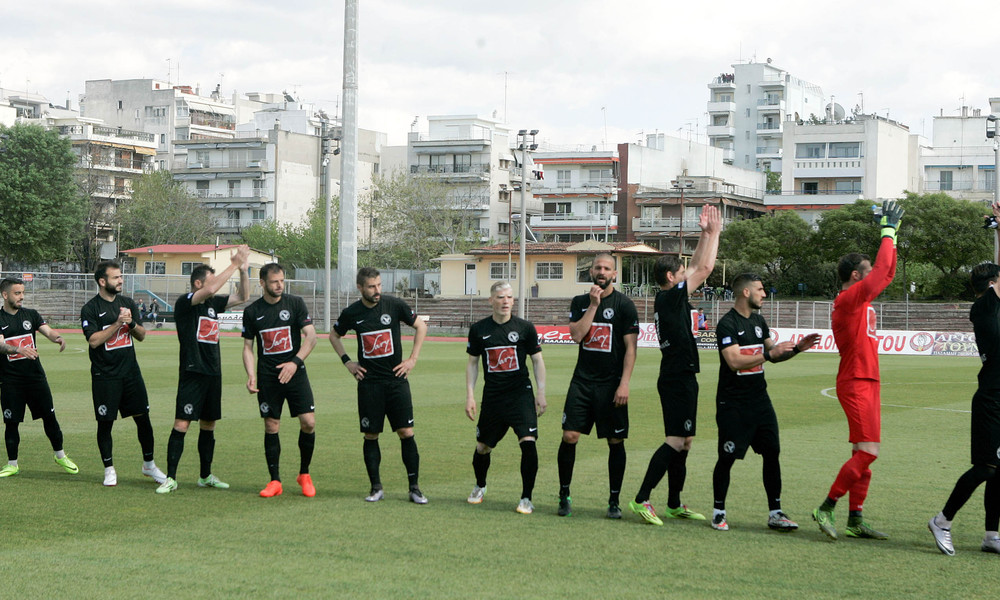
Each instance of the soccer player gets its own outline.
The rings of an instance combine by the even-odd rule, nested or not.
[[[0,398],[5,426],[4,438],[9,462],[0,469],[0,478],[19,474],[18,455],[20,437],[18,429],[24,418],[25,408],[30,408],[33,419],[42,419],[43,428],[55,454],[55,462],[68,473],[77,474],[80,468],[65,454],[63,447],[63,435],[55,415],[52,396],[45,373],[39,360],[35,340],[35,332],[39,333],[54,343],[59,344],[61,353],[67,345],[62,337],[50,328],[36,310],[23,307],[24,283],[21,279],[5,278],[0,283],[0,295],[3,299],[3,306],[0,312],[0,340],[8,350],[6,360],[0,360]]]
[[[894,201],[885,201],[883,205],[881,224],[881,243],[873,266],[868,255],[852,252],[841,258],[838,265],[838,274],[842,282],[841,291],[834,300],[831,321],[834,338],[841,356],[836,382],[837,396],[848,420],[852,457],[842,466],[825,499],[812,515],[823,533],[833,540],[838,539],[834,520],[834,511],[837,501],[849,492],[849,515],[846,533],[849,537],[885,540],[887,535],[870,527],[863,518],[862,511],[871,478],[870,464],[878,458],[880,443],[880,391],[877,325],[877,315],[870,303],[892,282],[895,273],[897,232],[904,210]]]
[[[142,342],[147,332],[138,319],[138,308],[131,298],[122,296],[123,278],[120,265],[112,261],[103,261],[97,265],[94,276],[99,288],[98,293],[81,308],[81,321],[83,333],[88,342],[91,367],[93,404],[98,425],[97,440],[105,471],[103,485],[117,486],[117,475],[113,462],[113,448],[112,429],[119,413],[124,417],[133,417],[143,457],[142,474],[162,485],[167,476],[154,463],[154,436],[149,417],[149,406],[147,390],[135,354],[134,341]]]
[[[532,323],[511,315],[514,298],[511,283],[500,280],[491,286],[490,303],[493,315],[474,324],[469,330],[467,351],[469,355],[466,373],[467,395],[465,411],[470,420],[476,420],[475,387],[479,369],[478,364],[481,356],[484,373],[484,386],[482,408],[476,430],[477,440],[473,461],[476,483],[468,498],[470,504],[480,504],[485,494],[487,474],[491,460],[491,451],[511,428],[517,436],[521,452],[522,493],[516,512],[530,515],[534,509],[531,499],[538,467],[536,443],[538,434],[537,418],[545,412],[545,367],[536,330]],[[531,357],[537,388],[533,393],[526,362],[527,355]]]
[[[313,497],[317,493],[309,471],[315,445],[315,428],[314,399],[304,362],[316,345],[317,336],[303,298],[284,293],[284,267],[277,263],[268,263],[260,269],[260,279],[263,295],[244,310],[242,335],[244,339],[243,362],[248,378],[246,386],[251,394],[258,394],[258,407],[264,422],[264,448],[270,481],[260,493],[260,497],[274,497],[282,494],[279,466],[281,448],[279,435],[280,421],[283,404],[288,401],[290,416],[299,418],[300,430],[298,440],[300,455],[300,470],[296,480],[306,497]],[[256,366],[254,352],[255,339],[257,343]]]
[[[626,466],[626,454],[624,442],[628,435],[628,404],[630,380],[635,362],[639,327],[636,309],[632,301],[614,288],[617,271],[614,257],[608,254],[597,254],[589,271],[593,284],[588,293],[573,297],[570,309],[570,331],[572,338],[579,346],[577,363],[567,394],[562,420],[563,435],[557,457],[560,483],[558,516],[569,516],[573,513],[570,492],[577,443],[581,434],[589,434],[596,422],[598,438],[607,439],[609,449],[608,464],[610,491],[606,516],[612,519],[621,519],[619,499]]]
[[[940,551],[952,557],[955,551],[951,536],[952,521],[980,484],[986,483],[984,496],[985,518],[985,535],[980,548],[983,552],[1000,553],[1000,535],[997,530],[1000,523],[1000,479],[996,475],[1000,454],[1000,342],[1000,265],[1000,256],[996,256],[997,263],[985,263],[975,266],[971,273],[971,282],[977,298],[969,312],[982,364],[978,377],[978,389],[972,399],[971,461],[973,466],[959,478],[942,511],[928,522],[928,526]],[[1000,205],[992,203],[993,215],[1000,218]]]
[[[369,502],[381,501],[384,496],[380,475],[381,452],[378,438],[387,417],[392,429],[400,438],[402,461],[407,472],[410,500],[418,505],[429,502],[418,486],[419,455],[414,435],[414,416],[408,375],[416,365],[428,327],[403,300],[383,293],[379,270],[364,266],[357,273],[356,282],[361,298],[344,309],[334,324],[329,336],[329,342],[357,383],[360,430],[364,437],[363,456],[370,483],[370,494],[364,498]],[[407,360],[402,359],[400,322],[413,327],[415,331],[411,352]],[[357,332],[358,361],[353,361],[345,350],[342,338],[351,329]]]
[[[664,524],[648,500],[652,491],[664,476],[668,474],[668,510],[663,514],[671,518],[704,520],[704,515],[690,510],[679,501],[686,477],[686,461],[696,430],[699,360],[698,351],[693,331],[705,321],[702,311],[695,312],[689,301],[689,289],[698,289],[713,271],[718,249],[721,224],[718,208],[707,204],[701,212],[699,223],[702,233],[689,265],[685,267],[675,255],[664,255],[654,263],[654,278],[660,287],[654,302],[654,319],[661,351],[660,369],[657,384],[662,410],[665,435],[665,441],[652,456],[640,489],[628,507],[647,522],[656,525]],[[701,320],[693,322],[693,314]]]
[[[794,531],[799,526],[787,517],[781,507],[782,484],[779,459],[780,449],[778,421],[767,390],[764,369],[764,362],[781,362],[809,349],[821,337],[816,333],[806,335],[797,342],[787,341],[776,344],[771,339],[768,325],[758,311],[767,295],[760,278],[752,274],[742,274],[732,284],[735,297],[734,307],[719,320],[716,332],[720,358],[720,366],[716,399],[716,420],[718,428],[718,457],[713,474],[714,507],[711,528],[722,531],[729,531],[725,504],[730,482],[730,472],[736,460],[743,460],[749,447],[762,456],[762,477],[769,508],[768,528],[784,532]]]
[[[168,440],[167,453],[167,480],[155,491],[161,495],[177,490],[177,468],[184,449],[184,437],[192,421],[199,420],[198,448],[200,459],[200,474],[197,486],[228,489],[229,485],[211,473],[215,443],[214,432],[217,420],[221,418],[222,383],[219,344],[219,313],[249,300],[249,281],[248,270],[249,248],[243,244],[231,256],[231,264],[217,276],[212,267],[202,264],[195,266],[190,274],[191,292],[178,298],[173,309],[180,351],[178,388],[176,398],[175,421]],[[240,284],[236,295],[215,295],[239,269]]]

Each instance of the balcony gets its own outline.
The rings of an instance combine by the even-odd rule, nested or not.
[[[228,190],[224,192],[212,192],[209,190],[195,190],[194,194],[197,198],[205,200],[231,199],[256,200],[266,200],[270,198],[265,189],[254,189],[252,190]]]
[[[583,214],[561,213],[551,213],[539,215],[530,215],[529,223],[533,230],[540,231],[567,230],[579,230],[602,229],[606,227],[611,230],[617,230],[618,224],[618,214]]]
[[[711,138],[735,138],[735,127],[728,125],[709,125],[707,128],[707,135]]]
[[[452,180],[487,180],[489,177],[490,167],[490,163],[475,163],[463,165],[410,165],[410,173],[413,175],[420,175]],[[515,169],[511,168],[511,179],[520,179],[520,172],[515,178]]]
[[[756,147],[756,158],[763,158],[780,159],[782,156],[782,147]]]
[[[85,154],[80,157],[77,167],[83,169],[104,169],[138,174],[152,172],[153,169],[152,164],[147,164],[140,158],[125,159],[99,156],[99,158],[89,154]]]
[[[803,190],[791,190],[778,193],[768,193],[765,197],[765,206],[770,207],[801,208],[805,207],[834,208],[852,204],[865,196],[860,191],[828,190],[814,190],[807,192]]]
[[[188,155],[188,162],[179,169],[191,172],[198,171],[245,170],[253,170],[266,171],[269,167],[268,161],[260,159],[246,159],[244,160],[232,159],[227,156],[223,158],[214,157],[210,159],[200,158],[189,153]]]
[[[727,114],[735,112],[736,108],[735,102],[708,102],[707,109],[710,114]]]
[[[253,225],[263,223],[267,219],[241,219],[237,218],[233,219],[225,218],[220,218],[215,220],[215,227],[218,232],[238,232]]]
[[[843,177],[864,177],[865,170],[861,159],[795,159],[794,164],[794,178],[820,178]]]
[[[971,191],[977,188],[971,181],[926,181],[924,184],[925,191],[941,191],[945,192],[952,191]],[[985,183],[981,183],[978,187],[979,191],[994,191],[992,186],[987,187]]]
[[[730,90],[735,90],[736,88],[735,78],[734,74],[723,74],[714,78],[708,85],[709,89]]]
[[[782,131],[782,123],[779,121],[774,121],[770,122],[756,123],[757,134],[761,136],[777,135],[781,135]]]
[[[785,74],[781,73],[779,74],[769,74],[764,76],[763,80],[758,82],[759,87],[766,89],[783,89],[786,85],[786,78]]]
[[[758,113],[785,112],[785,100],[774,98],[764,98],[762,99],[758,99],[757,104],[757,109]]]
[[[732,164],[735,160],[735,150],[732,148],[723,149],[723,161],[728,164]]]
[[[637,234],[648,233],[646,234],[655,233],[678,232],[681,228],[681,219],[678,217],[665,217],[655,218],[633,217],[632,222],[632,229]],[[683,229],[685,233],[695,234],[700,233],[699,222],[699,218],[685,218],[683,222]]]

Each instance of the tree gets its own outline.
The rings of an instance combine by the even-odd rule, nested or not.
[[[174,180],[169,171],[156,171],[141,176],[133,182],[132,199],[121,202],[116,215],[116,220],[120,227],[120,240],[124,249],[159,244],[194,244],[214,242],[215,224],[208,209],[180,183]]]
[[[811,269],[818,261],[818,255],[814,248],[812,229],[801,217],[792,211],[778,211],[773,215],[739,221],[729,224],[723,232],[720,241],[720,258],[741,261],[761,266],[766,272],[772,285],[779,286],[793,268],[802,268]]]
[[[769,193],[781,193],[781,173],[768,170],[766,173],[766,191]]]
[[[359,202],[359,213],[371,223],[368,248],[365,257],[367,263],[392,268],[428,268],[433,266],[432,259],[444,253],[462,253],[480,243],[478,213],[488,205],[488,197],[481,195],[482,187],[446,186],[432,179],[421,177],[412,178],[404,172],[397,171],[376,178],[373,192]]]
[[[825,212],[820,218],[816,236],[817,246],[820,250],[822,260],[836,262],[843,256],[852,252],[858,252],[874,257],[878,249],[880,238],[880,230],[875,221],[872,208],[873,201],[861,199],[852,204]],[[904,236],[900,236],[900,241],[903,242]],[[908,221],[905,216],[903,222]]]
[[[289,224],[280,224],[273,220],[269,220],[244,229],[241,235],[244,243],[253,248],[268,252],[273,251],[283,263],[291,267],[322,268],[325,264],[325,202],[320,197],[314,201],[302,223],[297,225]],[[336,233],[339,198],[332,198],[332,230]],[[337,255],[336,234],[333,235],[331,251],[331,259],[335,265]]]
[[[87,201],[74,183],[74,167],[76,160],[69,140],[60,137],[57,132],[35,125],[17,124],[9,128],[0,126],[0,169],[0,254],[8,260],[21,261],[30,263],[66,258],[72,241],[78,237],[87,209]]]

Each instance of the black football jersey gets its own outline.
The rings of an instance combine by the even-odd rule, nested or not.
[[[484,373],[484,395],[490,395],[507,391],[526,384],[530,386],[529,372],[527,366],[527,356],[536,354],[541,351],[536,329],[532,323],[513,316],[505,323],[497,323],[491,316],[472,325],[468,334],[467,354],[481,357]]]
[[[751,313],[749,318],[744,317],[732,308],[719,321],[716,332],[718,348],[720,352],[720,367],[717,392],[717,401],[722,402],[728,401],[750,403],[767,399],[764,364],[738,371],[732,371],[721,354],[723,349],[733,345],[738,345],[741,354],[758,355],[765,351],[765,340],[770,338],[769,329],[763,317],[758,313]]]
[[[654,303],[654,319],[661,352],[660,372],[663,374],[689,372],[698,373],[700,367],[696,341],[693,334],[692,315],[694,310],[690,303],[686,281],[682,281],[668,290],[662,290],[657,293]]]
[[[132,377],[140,372],[136,356],[131,333],[132,327],[128,324],[116,325],[121,307],[131,310],[133,325],[137,324],[140,317],[138,308],[131,298],[117,294],[112,302],[108,302],[99,295],[96,295],[81,308],[81,326],[87,340],[95,333],[111,326],[119,327],[117,333],[97,348],[89,348],[92,375],[115,378]]]
[[[36,348],[36,332],[45,322],[38,312],[32,309],[20,308],[13,316],[5,310],[0,308],[0,334],[4,339],[4,343],[11,346]],[[44,380],[45,376],[40,359],[33,360],[21,355],[8,355],[0,359],[0,372],[5,380],[35,381]]]
[[[229,295],[213,296],[208,298],[200,304],[192,305],[193,291],[178,298],[174,307],[174,316],[179,344],[179,366],[181,372],[191,372],[209,375],[221,375],[219,314],[225,311],[229,299]]]
[[[978,381],[979,389],[983,391],[992,390],[1000,390],[1000,299],[991,287],[980,297],[975,301],[971,309],[969,318],[972,323],[982,365],[978,375]]]
[[[578,358],[573,377],[592,382],[599,383],[615,382],[621,378],[625,351],[624,337],[629,334],[638,334],[639,330],[637,312],[633,302],[615,289],[611,294],[601,300],[589,331],[579,345]],[[571,300],[570,322],[580,321],[590,304],[590,296],[582,293]]]
[[[365,379],[390,379],[396,377],[392,369],[402,362],[401,331],[400,322],[412,326],[416,321],[416,315],[406,302],[394,296],[382,294],[377,304],[369,309],[360,299],[344,309],[333,325],[333,329],[342,337],[353,329],[357,334],[357,360],[361,367],[366,368]]]
[[[301,329],[313,323],[304,301],[301,297],[284,293],[275,304],[270,304],[262,297],[251,304],[244,310],[242,335],[243,339],[255,339],[257,346],[257,374],[277,378],[278,374],[277,366],[291,360],[301,348]]]

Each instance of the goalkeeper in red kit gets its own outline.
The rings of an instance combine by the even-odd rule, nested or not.
[[[870,303],[892,282],[896,268],[896,234],[904,211],[894,200],[883,203],[881,221],[881,241],[874,266],[868,256],[860,253],[850,253],[841,258],[838,265],[838,274],[842,283],[841,291],[834,301],[831,320],[834,337],[841,357],[836,383],[836,393],[849,423],[849,440],[852,444],[852,456],[841,468],[825,500],[812,514],[822,531],[833,540],[838,539],[834,521],[835,504],[843,496],[849,493],[849,518],[845,534],[851,537],[885,540],[888,536],[870,527],[863,519],[862,512],[872,473],[868,466],[878,458],[880,443],[880,387],[878,353],[878,338],[876,332],[877,315]]]

